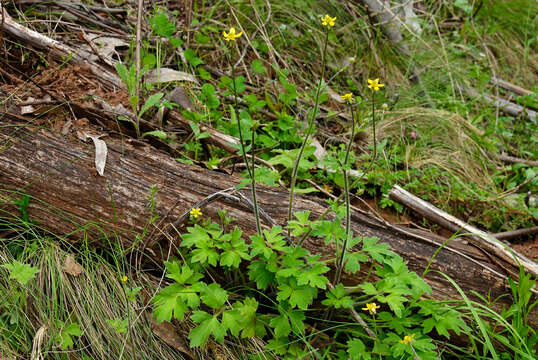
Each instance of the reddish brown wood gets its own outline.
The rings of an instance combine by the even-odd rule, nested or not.
[[[3,215],[17,213],[12,201],[27,192],[32,198],[29,214],[44,230],[76,240],[86,236],[89,240],[106,246],[106,239],[119,239],[127,245],[131,244],[136,235],[142,232],[151,215],[147,199],[150,189],[154,184],[158,187],[156,211],[161,215],[166,214],[174,204],[178,204],[166,222],[170,223],[198,201],[215,192],[239,184],[239,178],[221,173],[180,163],[168,155],[140,142],[126,142],[122,145],[121,140],[103,137],[108,146],[108,158],[103,178],[94,169],[93,146],[91,142],[84,143],[75,138],[63,136],[25,125],[4,122],[0,128],[0,209]],[[435,257],[426,279],[433,289],[435,298],[454,298],[458,292],[436,271],[443,272],[453,278],[468,294],[470,289],[494,299],[510,291],[501,277],[465,257],[443,249]],[[403,234],[400,230],[357,212],[353,215],[352,228],[355,235],[376,236],[407,260],[409,268],[421,274],[438,247],[435,238],[422,235],[423,240]],[[276,188],[259,187],[260,206],[278,223],[284,224],[287,212],[287,192]],[[204,216],[216,217],[217,208],[225,208],[237,219],[237,223],[247,234],[256,231],[250,210],[227,200],[210,204],[204,211]],[[299,196],[295,205],[296,211],[309,210],[314,218],[325,210],[324,200]],[[333,249],[324,245],[322,239],[310,238],[304,243],[307,248],[326,257],[333,257]],[[503,274],[503,267],[488,263],[488,259],[462,243],[457,250]],[[493,306],[496,310],[509,305],[510,297],[504,296]],[[346,274],[346,283],[358,283],[361,275]],[[532,324],[538,325],[537,315],[535,310],[530,317]],[[84,129],[94,135],[96,130]]]

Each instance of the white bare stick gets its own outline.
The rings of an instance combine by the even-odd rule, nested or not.
[[[431,204],[405,190],[396,184],[389,192],[389,198],[406,206],[428,219],[435,222],[440,225],[455,232],[463,230],[465,232],[475,235],[480,238],[480,246],[490,251],[500,258],[518,267],[520,265],[524,267],[525,271],[538,278],[538,264],[532,260],[518,253],[502,243],[491,235],[445,212]]]
[[[491,95],[485,94],[481,94],[476,90],[472,88],[465,88],[465,91],[469,97],[474,98],[483,98],[487,102],[500,109],[506,113],[514,117],[518,116],[522,114],[531,120],[535,121],[537,117],[537,113],[535,111],[524,108],[524,107],[506,100]]]

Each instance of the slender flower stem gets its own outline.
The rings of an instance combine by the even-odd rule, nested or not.
[[[319,80],[316,92],[314,108],[308,125],[307,132],[303,141],[300,149],[295,161],[294,167],[293,167],[290,185],[290,192],[288,212],[288,224],[292,218],[294,195],[295,188],[297,175],[300,162],[303,153],[309,138],[313,129],[313,127],[318,110],[320,94],[322,88],[323,80],[325,73],[326,51],[327,47],[329,30],[326,29],[324,44],[322,54],[322,71],[321,76]],[[288,237],[290,237],[292,229],[288,228]]]
[[[344,186],[344,193],[346,209],[346,216],[345,237],[340,256],[338,253],[336,258],[338,261],[334,280],[334,284],[336,285],[340,284],[341,276],[344,264],[344,259],[347,249],[347,245],[351,235],[352,237],[350,226],[351,211],[350,204],[350,195],[349,193],[351,189],[349,188],[348,169],[349,156],[354,138],[355,134],[355,118],[352,104],[350,104],[351,118],[351,135],[347,145],[345,157],[343,166]]]
[[[251,153],[252,169],[251,186],[254,206],[254,210],[256,219],[256,223],[258,235],[262,235],[260,220],[258,205],[256,198],[256,192],[255,169],[255,153],[254,149],[256,128],[254,126],[252,129],[251,148],[252,146]],[[248,162],[247,165],[248,168]]]
[[[372,90],[372,113],[373,133],[373,141],[374,151],[372,159],[372,163],[374,162],[377,155],[377,151],[376,134],[375,112],[375,92],[376,91]]]
[[[353,188],[363,179],[365,175],[369,173],[372,168],[375,161],[376,155],[376,143],[375,138],[376,140],[375,131],[375,110],[374,101],[371,102],[373,103],[372,110],[372,117],[374,125],[373,127],[374,139],[374,153],[371,158],[370,163],[366,171],[363,172],[361,176],[354,181],[350,187]],[[313,229],[310,227],[303,235],[297,245],[300,245],[307,239]],[[328,215],[330,211],[330,206],[315,220],[320,221],[324,219]],[[335,200],[336,203],[341,200],[346,194],[342,193]],[[374,100],[375,93],[372,96],[372,100]]]
[[[248,160],[245,149],[245,144],[242,132],[239,113],[238,110],[238,97],[236,87],[235,70],[235,66],[231,60],[232,66],[232,81],[234,96],[234,109],[236,117],[243,160],[246,166],[249,177],[251,180],[251,189],[255,215],[256,221],[257,231],[260,236],[262,234],[261,229],[260,219],[258,206],[256,192],[254,173],[255,162],[254,159],[254,153],[251,154],[252,160],[252,169],[250,168]],[[253,129],[252,140],[252,147],[254,147],[254,131]]]

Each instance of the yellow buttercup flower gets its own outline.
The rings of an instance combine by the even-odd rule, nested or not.
[[[351,93],[347,93],[341,96],[342,101],[347,102],[345,103],[351,104],[353,101],[353,94]]]
[[[415,334],[413,334],[410,336],[406,335],[401,341],[400,339],[400,343],[405,344],[409,344],[414,341]]]
[[[335,23],[336,17],[332,18],[327,14],[322,18],[322,25],[328,27],[328,28],[333,27],[334,27]]]
[[[368,88],[373,89],[371,90],[377,91],[382,87],[384,87],[384,84],[379,83],[379,78],[378,78],[374,80],[368,79],[368,84],[369,82]]]
[[[128,278],[125,274],[121,279],[122,282],[125,283],[127,282]]]
[[[326,192],[331,194],[333,191],[332,187],[326,184],[323,185],[323,190]]]
[[[381,307],[375,303],[367,303],[365,308],[363,308],[361,309],[367,311],[372,315],[376,314],[376,310]]]
[[[202,216],[202,213],[200,208],[192,208],[190,212],[190,215],[195,218],[199,218],[197,217]]]
[[[238,38],[242,36],[243,32],[236,33],[236,29],[233,27],[231,27],[228,33],[225,31],[223,31],[223,36],[226,41],[234,41]]]

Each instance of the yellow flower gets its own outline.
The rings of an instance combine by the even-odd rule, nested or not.
[[[381,307],[379,306],[375,303],[367,303],[365,308],[362,308],[362,310],[369,311],[370,314],[372,315],[376,314],[376,310]]]
[[[121,279],[122,282],[125,283],[127,282],[128,278],[125,274]]]
[[[334,27],[335,23],[336,17],[332,18],[327,14],[322,18],[322,25],[328,27],[326,28]]]
[[[405,344],[409,344],[414,341],[415,334],[413,334],[410,336],[406,335],[401,341],[400,339],[400,343]]]
[[[332,187],[326,184],[324,184],[323,189],[324,191],[328,193],[332,193],[333,191]]]
[[[353,94],[351,93],[347,93],[341,96],[342,101],[347,102],[345,103],[351,104],[353,101]]]
[[[377,91],[382,87],[384,87],[384,84],[379,83],[379,78],[378,78],[374,80],[368,79],[368,84],[369,82],[368,88],[375,90],[373,91]]]
[[[192,208],[190,212],[190,215],[195,218],[199,218],[197,217],[202,216],[202,213],[200,208]]]
[[[228,33],[225,31],[223,31],[223,36],[226,41],[234,41],[238,38],[242,36],[243,32],[240,32],[236,34],[236,29],[233,27],[231,27]]]

